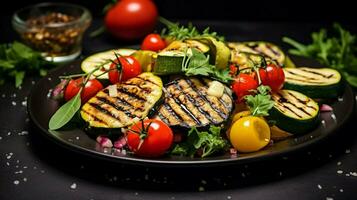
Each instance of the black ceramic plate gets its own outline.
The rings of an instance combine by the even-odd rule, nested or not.
[[[313,131],[303,135],[294,137],[278,142],[260,151],[246,154],[241,154],[234,156],[228,153],[221,155],[202,159],[200,158],[194,158],[174,156],[152,159],[139,158],[129,154],[125,154],[115,149],[102,148],[95,140],[91,138],[82,130],[77,128],[69,130],[53,131],[48,131],[48,123],[50,118],[60,105],[57,101],[48,98],[49,90],[55,86],[59,81],[58,76],[65,74],[72,74],[80,72],[80,61],[61,67],[54,70],[36,84],[33,88],[28,100],[28,109],[31,120],[40,129],[43,134],[65,148],[78,152],[82,154],[109,160],[114,162],[136,164],[164,166],[211,166],[218,165],[238,164],[257,161],[278,156],[282,156],[290,152],[306,148],[314,144],[332,134],[338,132],[338,130],[347,120],[352,114],[355,102],[352,89],[348,86],[345,87],[343,95],[338,99],[330,104],[333,108],[335,112],[327,112],[321,113],[321,119],[322,123]],[[300,58],[293,61],[299,66],[312,66],[313,61]]]

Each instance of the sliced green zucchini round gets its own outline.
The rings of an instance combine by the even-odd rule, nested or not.
[[[276,122],[276,126],[285,131],[289,132],[293,134],[302,134],[307,132],[315,128],[318,123],[319,117],[319,106],[314,100],[299,92],[291,90],[280,90],[280,91],[272,95],[272,98],[275,103],[274,107],[269,111],[268,119]]]
[[[106,51],[97,53],[90,56],[83,60],[81,64],[81,69],[86,73],[93,71],[96,67],[101,66],[105,68],[103,69],[108,69],[110,68],[111,60],[112,60],[116,59],[115,54],[115,53],[119,54],[123,56],[127,56],[132,54],[137,50],[131,49],[113,49]],[[106,73],[96,78],[103,79],[108,79],[108,74]],[[102,69],[97,71],[93,73],[95,74],[93,75],[99,75],[103,73]]]
[[[263,55],[265,57],[275,61],[280,65],[284,67],[295,67],[294,63],[293,63],[277,45],[268,42],[258,41],[252,41],[248,42],[229,42],[227,46],[233,50],[240,52],[244,52]]]
[[[300,67],[298,68],[284,68],[285,80],[284,88],[293,90],[301,92],[308,96],[312,98],[334,98],[338,97],[341,93],[342,89],[342,82],[340,73],[336,70],[329,68],[314,68]]]

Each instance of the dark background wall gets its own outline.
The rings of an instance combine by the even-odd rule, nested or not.
[[[317,0],[256,0],[195,0],[154,0],[159,8],[160,15],[168,18],[183,19],[206,19],[251,21],[249,20],[258,21],[319,21],[328,22],[337,21],[350,23],[354,23],[353,20],[356,16],[356,9],[352,0],[325,1]],[[11,15],[15,9],[31,4],[45,1],[47,0],[6,0],[7,4],[3,3],[0,7],[0,16]],[[57,1],[74,3],[83,5],[91,9],[94,16],[99,16],[104,5],[112,0],[55,0]]]

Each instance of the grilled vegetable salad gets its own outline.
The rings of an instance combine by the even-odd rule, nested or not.
[[[322,68],[297,67],[279,47],[271,43],[262,41],[240,42],[226,42],[215,33],[210,33],[208,29],[201,33],[191,27],[187,28],[171,23],[168,30],[175,31],[162,36],[156,34],[155,38],[162,41],[157,48],[154,43],[147,45],[147,41],[141,45],[143,49],[118,49],[97,53],[83,60],[81,67],[85,73],[59,77],[63,80],[56,90],[66,90],[70,85],[64,85],[74,78],[78,83],[70,98],[66,98],[66,102],[51,118],[49,128],[55,130],[64,127],[78,111],[85,126],[103,147],[124,149],[137,156],[146,157],[153,157],[173,155],[197,157],[204,157],[233,152],[246,153],[258,151],[280,140],[313,130],[319,123],[319,104],[313,99],[336,98],[341,94],[342,82],[341,76],[337,70]],[[104,86],[91,91],[88,86],[94,80],[100,80]],[[79,98],[85,91],[87,99]]]

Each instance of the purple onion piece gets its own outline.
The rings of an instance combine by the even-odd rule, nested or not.
[[[64,91],[66,87],[69,82],[69,80],[67,79],[62,79],[64,80],[60,80],[62,81],[57,85],[56,86],[53,90],[51,96],[53,99],[58,100],[62,100],[64,95]]]
[[[114,148],[120,149],[124,147],[127,143],[127,139],[124,135],[124,137],[122,137],[116,141],[114,143]]]
[[[325,112],[329,112],[333,111],[333,108],[330,106],[326,104],[322,104],[320,107],[320,111]]]
[[[98,136],[96,139],[96,140],[101,146],[105,148],[109,148],[113,147],[113,143],[112,142],[109,138],[102,136]]]

